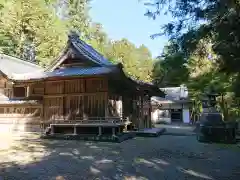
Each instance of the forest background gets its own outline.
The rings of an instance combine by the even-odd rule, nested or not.
[[[167,14],[172,16],[174,20],[163,26],[161,30],[156,29],[156,33],[150,38],[156,38],[163,34],[169,36],[169,41],[164,48],[163,52],[159,52],[159,57],[153,58],[149,49],[144,45],[137,47],[126,38],[118,40],[111,40],[103,29],[101,24],[92,20],[89,14],[91,4],[89,0],[0,0],[0,52],[9,55],[18,57],[28,61],[33,61],[44,67],[51,63],[59,54],[66,44],[68,32],[72,30],[79,32],[81,39],[90,44],[107,58],[114,63],[123,63],[125,71],[128,75],[136,79],[154,83],[160,87],[178,86],[183,84],[188,87],[190,93],[190,97],[193,101],[192,114],[192,120],[202,112],[201,97],[207,93],[218,94],[218,102],[217,107],[222,113],[225,120],[234,120],[239,118],[240,112],[239,108],[240,84],[240,38],[240,2],[235,0],[155,0],[141,1],[138,3],[145,3],[146,9],[146,15],[156,21],[159,17]]]

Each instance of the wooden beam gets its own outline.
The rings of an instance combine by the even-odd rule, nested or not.
[[[107,92],[94,92],[88,93],[82,92],[84,93],[77,93],[67,94],[69,93],[65,94],[67,93],[62,94],[58,94],[46,95],[42,96],[45,98],[60,97],[73,96],[88,96],[96,94],[99,95],[106,93]]]
[[[86,67],[86,63],[80,62],[81,63],[77,62],[79,63],[75,63],[63,64],[59,67],[61,68],[62,67],[67,67],[78,66],[82,66]]]
[[[62,81],[74,79],[85,78],[92,78],[101,77],[105,77],[108,75],[106,74],[101,74],[103,75],[99,74],[101,75],[83,75],[67,76],[52,77],[42,78],[37,79],[25,80],[13,80],[14,83],[28,83],[32,84],[30,83],[35,83],[41,81],[41,82],[44,81]]]
[[[37,105],[33,104],[32,105],[28,104],[0,104],[0,108],[2,108],[7,107],[5,108],[13,107],[13,108],[17,107],[32,108],[42,108],[42,105],[38,104]]]
[[[35,83],[18,83],[16,84],[15,82],[14,87],[24,87],[33,85]]]

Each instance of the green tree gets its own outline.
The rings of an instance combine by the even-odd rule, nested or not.
[[[162,31],[153,35],[152,38],[162,35],[167,35],[170,39],[170,41],[174,41],[177,45],[187,61],[185,64],[189,72],[188,82],[187,85],[192,91],[191,97],[198,97],[206,90],[213,89],[220,94],[219,100],[219,107],[222,111],[226,119],[229,119],[231,113],[239,116],[239,112],[235,109],[239,108],[239,104],[237,100],[240,95],[239,85],[240,83],[240,75],[239,71],[240,63],[240,52],[238,51],[240,44],[240,28],[238,20],[240,19],[240,1],[224,0],[181,0],[177,1],[173,0],[159,0],[146,3],[146,8],[151,6],[145,15],[149,16],[155,19],[164,13],[172,16],[173,20],[162,27]],[[161,71],[157,71],[162,75],[161,70],[165,70],[164,65],[158,67]],[[151,7],[157,7],[155,9]]]
[[[164,50],[162,54],[158,59],[158,61],[154,64],[153,73],[154,82],[159,86],[161,87],[172,86],[178,86],[187,82],[189,73],[186,65],[187,61],[183,54],[180,50],[176,43],[172,42],[170,44],[164,47]]]
[[[167,13],[173,16],[173,21],[164,25],[161,33],[158,33],[154,36],[163,34],[168,35],[172,39],[178,40],[179,45],[186,55],[191,56],[192,52],[197,48],[198,43],[202,40],[207,38],[211,40],[213,52],[218,56],[217,61],[218,61],[217,66],[219,67],[219,71],[229,73],[236,75],[235,84],[240,84],[240,77],[239,73],[240,61],[240,52],[238,51],[240,44],[240,27],[239,23],[240,15],[240,2],[231,0],[181,0],[177,1],[169,0],[158,0],[156,1],[152,1],[152,4],[148,3],[146,5],[156,6],[156,11],[147,11],[146,15],[155,18],[162,13]],[[240,91],[236,90],[236,94],[240,94]]]
[[[115,41],[111,41],[111,45],[107,48],[106,55],[109,59],[111,59],[116,63],[121,63],[124,65],[124,69],[127,74],[132,77],[139,80],[142,80],[150,82],[152,79],[152,72],[153,62],[150,51],[144,46],[137,47],[126,39],[120,39],[122,40]]]
[[[102,25],[99,23],[91,23],[91,25],[89,27],[89,35],[86,41],[91,44],[91,45],[103,55],[106,56],[106,53],[108,46],[111,46],[111,42],[109,40],[107,35],[103,30]]]
[[[90,36],[89,28],[91,23],[91,19],[89,15],[89,8],[90,10],[89,4],[90,0],[66,0],[64,1],[65,7],[64,5],[65,12],[62,13],[65,18],[68,22],[67,25],[69,30],[75,30],[80,32],[81,38],[85,38]]]
[[[89,15],[89,0],[18,0],[0,0],[0,23],[1,27],[0,32],[0,51],[3,53],[16,56],[27,60],[26,57],[26,50],[30,47],[34,48],[36,52],[36,58],[39,64],[46,67],[54,58],[56,58],[66,42],[66,38],[68,31],[73,30],[80,32],[81,38],[89,43],[102,54],[115,63],[121,62],[124,66],[124,69],[128,75],[132,76],[137,79],[151,81],[151,74],[153,62],[150,51],[143,45],[137,47],[126,39],[124,39],[117,41],[111,41],[103,29],[101,23],[93,23]]]
[[[31,0],[9,0],[5,1],[1,0],[1,12],[0,23],[1,27],[0,32],[0,50],[4,53],[20,57],[23,57],[24,47],[27,42],[30,42],[34,44],[36,52],[36,58],[38,61],[38,63],[44,66],[48,64],[50,60],[56,57],[63,45],[66,38],[66,30],[64,26],[56,15],[52,5],[53,1]]]
[[[202,110],[201,105],[201,99],[204,94],[209,91],[213,91],[219,94],[218,101],[218,108],[223,114],[225,120],[231,119],[230,117],[236,116],[239,112],[236,110],[237,102],[232,91],[233,86],[232,83],[235,77],[231,75],[228,75],[219,71],[217,57],[214,53],[211,47],[211,43],[207,40],[203,41],[200,41],[197,46],[195,51],[189,56],[184,56],[184,54],[179,47],[178,44],[171,43],[170,45],[165,47],[161,60],[159,60],[155,66],[154,73],[155,77],[154,78],[159,86],[178,86],[181,84],[185,84],[188,88],[190,97],[193,101],[192,114],[192,119],[194,119],[196,114],[198,117]]]

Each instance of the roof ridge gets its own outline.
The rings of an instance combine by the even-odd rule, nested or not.
[[[114,64],[110,61],[103,55],[94,48],[89,44],[83,40],[82,40],[78,34],[79,33],[77,33],[73,31],[72,30],[68,36],[69,39],[72,43],[76,43],[75,46],[76,44],[78,48],[84,49],[85,53],[86,51],[89,57],[89,54],[93,60],[100,64],[105,65],[107,65]],[[83,45],[83,48],[79,47],[78,42],[82,47]],[[90,48],[91,52],[86,49],[86,48]],[[95,56],[99,56],[99,58],[97,57]],[[104,61],[104,62],[102,61],[103,59]]]
[[[87,46],[88,47],[92,50],[92,52],[96,53],[96,55],[97,55],[104,59],[104,60],[108,61],[109,64],[114,64],[110,61],[102,54],[90,45],[81,39],[79,39],[80,43]]]
[[[113,63],[106,58],[106,57],[96,50],[89,44],[83,40],[79,37],[78,33],[74,32],[75,31],[70,31],[70,32],[68,35],[68,39],[66,44],[62,50],[56,58],[45,68],[45,72],[50,71],[51,71],[62,62],[62,59],[69,48],[74,48],[74,50],[75,50],[83,56],[84,56],[91,61],[101,66],[111,66],[115,64]]]
[[[42,68],[42,67],[38,65],[28,61],[26,61],[17,57],[12,56],[1,53],[0,52],[0,57],[1,59],[5,57],[6,58],[10,58],[15,61],[22,62],[20,63],[28,64],[28,65],[40,68]]]
[[[72,43],[74,46],[74,47],[78,49],[78,51],[82,52],[81,51],[83,52],[83,57],[85,53],[85,56],[87,56],[93,60],[91,61],[93,61],[98,64],[101,65],[99,61],[95,60],[95,59],[92,54],[87,51],[83,48],[79,46],[77,46],[79,45],[74,43],[76,42],[72,42]]]

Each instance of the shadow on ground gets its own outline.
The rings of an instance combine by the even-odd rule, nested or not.
[[[42,140],[36,135],[33,137],[26,137],[16,140],[11,143],[11,147],[7,150],[0,150],[0,175],[3,179],[46,180],[60,180],[103,179],[121,179],[125,180],[146,179],[154,180],[165,179],[220,179],[228,179],[235,180],[239,179],[239,173],[240,165],[234,165],[234,161],[229,162],[225,162],[225,160],[239,160],[239,154],[233,150],[222,150],[218,147],[207,145],[200,145],[188,137],[178,137],[136,138],[119,144],[113,143],[75,141],[57,140]],[[186,147],[187,143],[195,143]],[[219,156],[224,156],[221,161]],[[206,149],[206,153],[201,151]]]
[[[166,132],[162,135],[178,136],[194,136],[195,138],[196,134],[194,133],[190,133],[192,134],[188,133],[176,133],[170,132]]]

